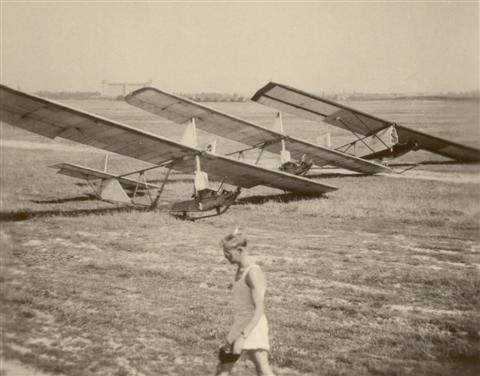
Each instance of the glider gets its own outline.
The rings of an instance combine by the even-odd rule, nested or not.
[[[276,171],[217,154],[212,151],[203,150],[196,146],[196,116],[191,117],[181,143],[140,129],[87,112],[78,110],[43,98],[0,85],[0,121],[52,139],[59,137],[150,163],[150,167],[117,175],[81,166],[65,163],[54,166],[60,173],[75,177],[80,177],[92,183],[96,180],[95,191],[98,197],[107,201],[118,201],[134,205],[134,195],[128,195],[125,188],[136,193],[138,189],[149,190],[153,188],[157,189],[157,197],[151,197],[151,208],[156,208],[165,185],[172,169],[194,175],[194,195],[191,200],[175,203],[170,210],[187,218],[189,213],[214,211],[213,216],[225,212],[240,194],[240,188],[250,188],[260,185],[267,186],[299,194],[322,194],[336,190],[338,188],[284,172]],[[161,186],[155,186],[147,183],[144,179],[144,172],[161,167],[168,169]],[[209,178],[221,182],[219,189],[212,189],[209,183]],[[238,187],[231,191],[224,189],[224,183]],[[139,180],[125,178],[138,174]],[[188,217],[193,220],[199,217]]]
[[[180,124],[184,124],[195,117],[197,127],[205,131],[243,144],[250,147],[228,154],[240,154],[251,149],[259,149],[258,162],[264,151],[280,154],[281,165],[279,169],[298,175],[302,175],[314,164],[318,166],[332,165],[365,174],[373,174],[381,172],[391,172],[390,168],[385,165],[363,159],[291,136],[284,134],[281,116],[277,114],[275,129],[269,129],[248,121],[230,115],[187,99],[154,88],[146,87],[132,92],[125,97],[127,103]]]
[[[395,158],[411,151],[424,150],[462,162],[480,162],[480,150],[421,132],[397,124],[317,96],[279,83],[270,82],[255,93],[252,100],[270,107],[318,122],[322,122],[348,130],[357,138],[353,141],[336,149],[347,152],[358,147],[367,153],[360,158],[376,160],[386,160]]]

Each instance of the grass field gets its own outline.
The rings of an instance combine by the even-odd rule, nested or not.
[[[250,249],[268,277],[267,312],[271,328],[272,362],[277,375],[477,375],[480,371],[480,193],[476,179],[439,180],[325,175],[321,180],[340,189],[324,197],[307,199],[260,187],[245,192],[226,215],[193,223],[176,220],[164,212],[146,212],[91,200],[85,194],[87,187],[77,180],[58,175],[45,166],[64,161],[101,168],[103,154],[62,141],[52,141],[3,125],[1,139],[1,248],[2,359],[7,362],[15,361],[50,374],[84,375],[213,375],[216,349],[222,342],[231,320],[229,285],[233,274],[218,245],[220,238],[239,225],[249,239]],[[359,103],[387,119],[396,114],[395,121],[425,129],[436,123],[438,134],[475,145],[478,141],[478,103],[461,103],[456,117],[451,104],[385,101]],[[117,102],[85,101],[68,104],[178,139],[183,129]],[[267,125],[274,112],[251,103],[220,105],[223,110]],[[188,197],[192,190],[188,175],[175,174],[164,195],[167,202]],[[478,166],[466,165],[422,166],[423,172],[478,177]],[[136,168],[142,163],[112,155],[110,167],[118,172]],[[306,137],[312,132],[310,123],[286,117],[291,127]],[[252,366],[242,361],[234,375],[254,375]],[[459,123],[454,127],[438,114],[446,114]],[[149,179],[161,179],[161,171],[150,174]],[[420,111],[422,122],[415,117],[414,110]],[[235,145],[224,143],[225,151]],[[411,160],[426,158],[414,154]]]

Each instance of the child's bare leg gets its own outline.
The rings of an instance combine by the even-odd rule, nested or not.
[[[265,350],[256,350],[254,351],[249,351],[249,356],[253,363],[254,363],[257,373],[258,376],[274,376],[274,375],[270,367],[268,359],[268,352]]]

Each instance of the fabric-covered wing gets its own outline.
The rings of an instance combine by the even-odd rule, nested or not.
[[[206,152],[132,127],[85,112],[81,111],[0,85],[0,120],[7,123],[50,138],[60,137],[148,162],[158,164],[172,160],[173,168],[191,173],[194,171],[194,156],[199,154],[206,163],[202,165],[202,170],[219,179],[237,185],[248,188],[258,185],[265,185],[276,188],[301,193],[322,193],[338,189],[337,188],[277,171],[270,170]]]
[[[103,171],[91,168],[70,163],[60,163],[49,167],[60,170],[57,173],[72,177],[90,180],[105,179],[116,178],[116,175]],[[119,182],[124,188],[129,189],[156,189],[161,188],[157,185],[143,182],[123,177],[117,178]]]
[[[430,135],[402,126],[396,126],[397,132],[401,143],[405,143],[411,140],[417,143],[421,149],[462,162],[480,162],[480,150],[478,149],[463,145]]]
[[[251,146],[259,145],[264,143],[278,140],[280,135],[260,126],[243,120],[184,98],[152,88],[141,88],[129,94],[125,97],[125,101],[130,104],[152,113],[180,124],[184,124],[194,118],[197,127],[207,132]]]
[[[286,112],[315,121],[327,123],[366,136],[371,135],[379,131],[392,125],[392,123],[368,114],[361,112],[297,89],[278,83],[270,82],[254,94],[252,100],[277,109]]]
[[[372,135],[394,124],[393,123],[317,96],[279,83],[270,82],[258,91],[251,99],[268,106],[312,120],[329,124],[366,136]],[[416,131],[403,126],[395,125],[399,139],[400,145],[409,142],[415,142],[419,148],[460,161],[471,162],[480,162],[480,150]]]
[[[319,149],[317,145],[309,142],[288,137],[286,140],[286,148],[294,159],[301,160],[302,156],[305,155],[312,159],[315,165],[320,166],[329,165],[338,166],[350,170],[366,174],[373,174],[381,172],[391,172],[391,169],[383,165],[356,157],[345,158],[345,154],[335,150],[325,149]],[[280,153],[281,149],[281,145],[277,143],[265,146],[265,150],[275,153]],[[323,152],[323,150],[328,150],[328,153]]]
[[[0,85],[0,120],[23,129],[51,138],[59,137],[112,152],[155,164],[190,155],[200,151],[173,141],[96,115],[81,111],[29,94],[25,93]]]
[[[208,172],[210,179],[212,179],[230,184],[248,188],[261,185],[301,194],[321,194],[339,189],[329,185],[319,183],[313,180],[301,177],[251,164],[212,153],[204,152],[201,157],[201,162],[202,170]],[[194,170],[194,160],[187,160],[179,162],[173,164],[173,168],[191,174]]]
[[[280,141],[284,136],[280,133],[232,116],[181,97],[152,88],[141,88],[127,95],[125,99],[130,104],[175,122],[182,124],[194,118],[197,127],[205,131],[254,147],[260,147],[266,143],[265,150],[276,153],[281,152]],[[303,154],[307,154],[309,158],[313,159],[316,165],[321,166],[329,164],[367,174],[391,171],[388,167],[334,150],[288,136],[288,148],[293,158],[300,160]]]

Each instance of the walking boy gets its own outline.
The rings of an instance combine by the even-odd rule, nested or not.
[[[268,360],[268,353],[270,349],[268,335],[268,325],[264,310],[264,297],[266,289],[266,278],[261,268],[250,260],[247,250],[247,239],[241,234],[236,232],[225,237],[221,242],[225,258],[233,265],[237,267],[233,289],[234,324],[227,336],[227,343],[219,350],[219,361],[216,376],[228,376],[242,353],[246,353],[254,364],[258,376],[273,376]]]

